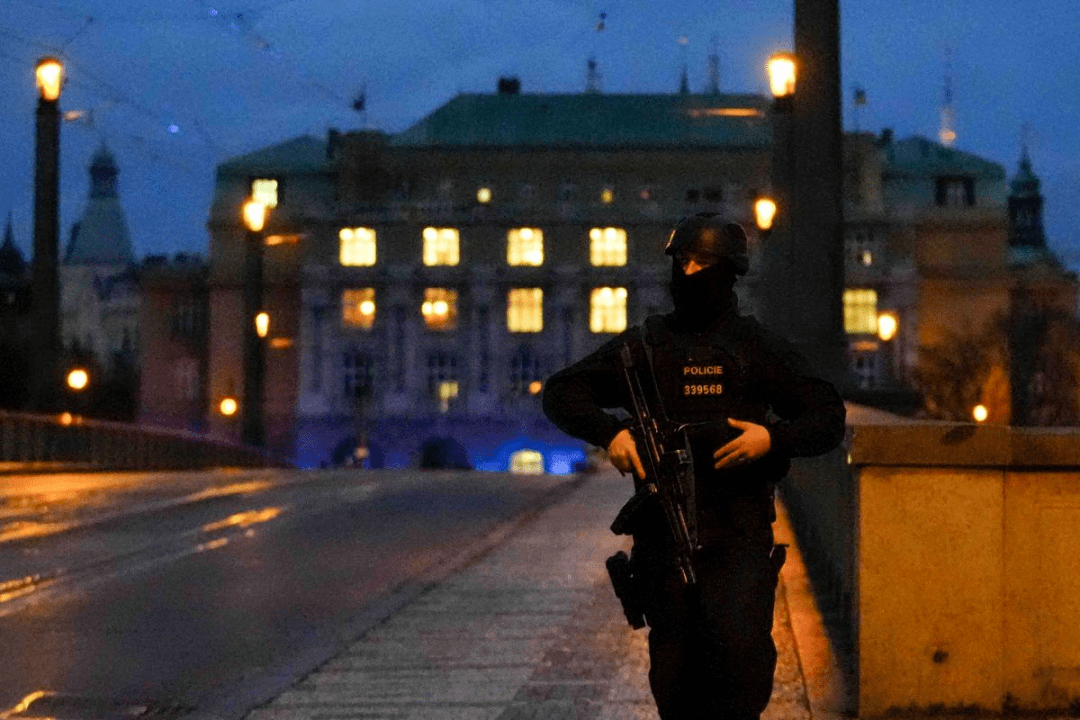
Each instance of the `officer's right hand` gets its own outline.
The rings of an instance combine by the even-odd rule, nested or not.
[[[606,450],[613,465],[622,473],[631,471],[640,479],[645,479],[645,471],[636,447],[636,443],[628,429],[622,429],[613,439]]]

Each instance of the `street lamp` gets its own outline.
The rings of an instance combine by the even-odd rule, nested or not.
[[[795,93],[796,73],[796,63],[794,55],[788,52],[779,52],[770,56],[766,66],[770,84],[770,92],[778,101],[782,98],[789,98]]]
[[[72,405],[71,410],[76,410],[83,415],[87,414],[86,405],[87,407],[87,390],[90,380],[89,372],[84,367],[73,367],[67,372],[65,380],[67,386],[72,392],[73,397],[71,399]]]
[[[243,206],[242,215],[246,229],[244,274],[242,279],[243,295],[243,369],[244,377],[241,433],[243,442],[261,448],[265,443],[264,413],[265,335],[268,328],[269,316],[262,311],[263,281],[263,232],[268,212],[267,205],[250,198]],[[265,325],[260,327],[259,318],[263,318]]]
[[[69,388],[76,391],[80,391],[85,389],[89,382],[89,374],[84,368],[73,368],[67,375],[66,381]]]
[[[268,313],[264,312],[259,312],[255,317],[255,321],[256,333],[259,338],[263,339],[267,337],[269,331],[270,321],[270,317]]]
[[[898,320],[895,314],[891,313],[880,313],[877,319],[877,334],[880,340],[887,342],[891,341],[896,335],[898,331]]]
[[[758,196],[754,203],[754,208],[755,224],[763,236],[771,232],[777,211],[777,206],[775,201],[771,198],[764,196]]]
[[[770,179],[770,197],[755,197],[754,208],[755,220],[763,238],[769,238],[770,242],[762,250],[762,273],[761,308],[765,322],[775,330],[788,337],[793,335],[795,319],[790,293],[796,275],[793,244],[795,240],[789,231],[793,206],[793,164],[794,152],[792,126],[795,62],[791,53],[783,52],[772,55],[766,63],[770,89],[774,99],[769,115],[772,131]],[[780,207],[784,212],[780,217],[777,213]]]
[[[35,77],[39,95],[36,116],[34,207],[34,250],[32,270],[32,314],[35,330],[33,334],[34,369],[31,384],[33,406],[40,411],[51,411],[59,398],[59,364],[60,350],[59,293],[58,265],[59,255],[59,182],[60,114],[58,104],[64,80],[63,65],[57,58],[45,57],[39,60],[35,70]]]
[[[238,409],[238,403],[236,399],[230,396],[222,399],[219,404],[219,412],[225,417],[230,418],[235,415]]]

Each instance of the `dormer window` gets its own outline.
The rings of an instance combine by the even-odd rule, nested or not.
[[[251,197],[257,202],[261,203],[269,209],[275,208],[279,201],[279,183],[277,179],[267,178],[258,178],[251,181]]]
[[[963,176],[943,176],[936,178],[935,201],[938,206],[947,206],[952,207],[971,206],[975,205],[974,178]]]

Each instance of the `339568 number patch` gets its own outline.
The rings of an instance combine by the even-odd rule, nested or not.
[[[712,396],[721,395],[723,391],[722,383],[714,383],[712,384],[682,384],[683,396]]]

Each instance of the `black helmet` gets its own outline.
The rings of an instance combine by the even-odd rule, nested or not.
[[[742,227],[737,223],[725,220],[715,213],[699,213],[684,218],[677,223],[671,234],[665,247],[665,253],[673,256],[681,250],[698,255],[714,263],[726,260],[736,275],[745,275],[750,267],[747,249],[747,237]]]

